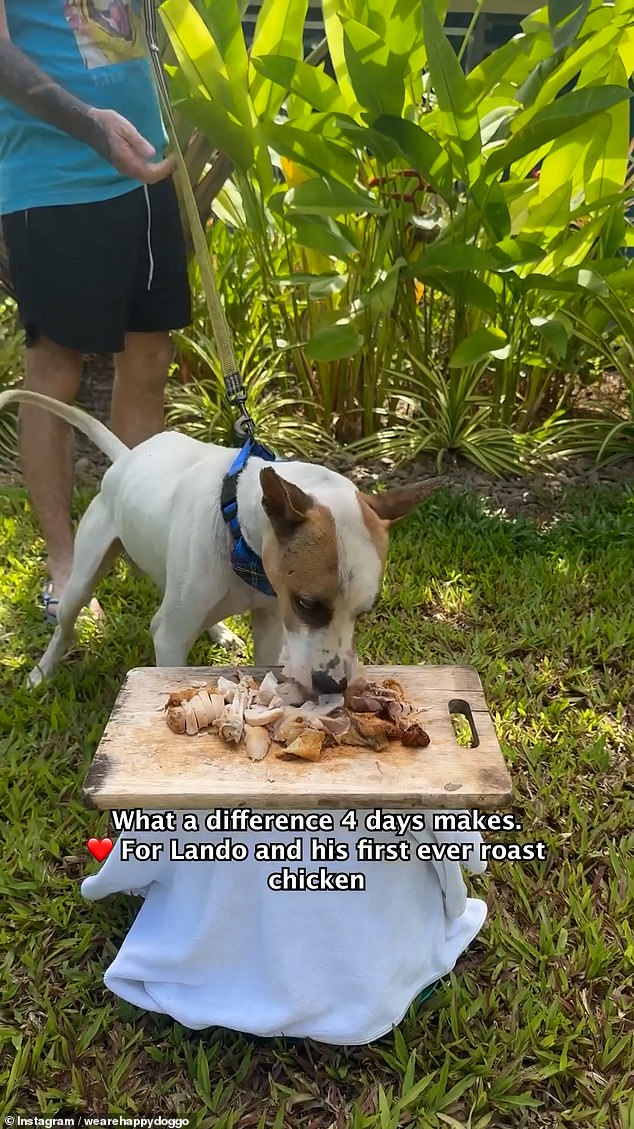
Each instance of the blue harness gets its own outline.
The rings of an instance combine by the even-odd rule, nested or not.
[[[221,496],[221,510],[223,517],[229,528],[234,542],[231,554],[231,562],[234,572],[245,582],[258,591],[270,596],[277,596],[267,578],[261,558],[248,546],[242,534],[237,513],[237,481],[251,455],[270,461],[275,461],[276,456],[265,447],[249,437],[233,462],[223,481]]]

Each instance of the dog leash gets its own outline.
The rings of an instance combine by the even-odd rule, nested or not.
[[[145,27],[152,65],[169,138],[177,164],[176,171],[188,219],[221,367],[228,402],[241,413],[234,426],[235,432],[241,438],[254,439],[255,424],[246,406],[247,394],[239,372],[230,331],[219,296],[215,272],[188,172],[178,141],[157,39],[155,0],[144,0]]]
[[[223,480],[220,503],[221,514],[230,532],[232,540],[231,563],[234,573],[249,586],[274,599],[276,594],[267,577],[262,560],[248,544],[242,534],[237,511],[237,487],[239,477],[252,455],[273,463],[277,458],[270,450],[255,440],[255,424],[246,406],[246,392],[239,373],[229,328],[220,299],[213,265],[189,176],[178,141],[157,40],[156,18],[153,0],[144,0],[146,34],[161,105],[167,125],[168,133],[177,163],[177,171],[191,232],[217,348],[228,402],[241,413],[234,426],[235,433],[244,442]]]

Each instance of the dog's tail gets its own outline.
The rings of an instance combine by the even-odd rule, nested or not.
[[[8,404],[14,401],[26,402],[50,411],[78,429],[87,436],[113,463],[130,449],[103,424],[79,408],[38,393],[21,389],[11,389],[0,394],[0,411]]]

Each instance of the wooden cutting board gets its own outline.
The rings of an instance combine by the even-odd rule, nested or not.
[[[476,671],[472,667],[436,666],[379,666],[364,668],[369,679],[397,678],[413,705],[425,711],[421,722],[432,740],[427,748],[411,749],[392,741],[384,751],[342,746],[326,751],[321,762],[281,761],[269,755],[259,763],[249,760],[242,746],[228,746],[216,733],[205,731],[193,737],[173,734],[165,722],[163,708],[170,692],[205,683],[222,674],[235,673],[235,667],[137,668],[129,671],[115,703],[82,791],[87,804],[95,808],[200,809],[227,807],[292,810],[367,808],[406,809],[431,807],[499,809],[511,804],[512,786]],[[458,712],[469,719],[474,747],[464,747],[457,742],[451,715]],[[266,670],[240,666],[240,670],[260,679]]]

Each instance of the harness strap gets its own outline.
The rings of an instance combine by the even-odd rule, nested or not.
[[[231,533],[233,540],[231,559],[232,568],[239,578],[257,590],[272,597],[277,596],[267,578],[261,558],[249,547],[241,531],[237,510],[237,486],[238,480],[250,456],[254,455],[267,461],[275,461],[275,455],[264,446],[250,437],[239,452],[223,480],[220,505],[222,515]]]

